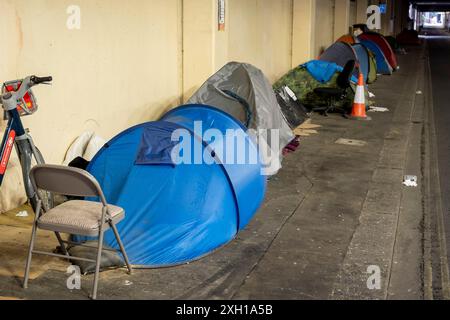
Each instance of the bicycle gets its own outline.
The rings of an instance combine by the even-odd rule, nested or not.
[[[44,164],[45,162],[41,153],[34,143],[28,129],[24,128],[21,118],[23,116],[30,115],[37,111],[37,103],[31,87],[41,84],[50,84],[53,79],[50,77],[42,77],[30,76],[20,80],[5,82],[2,87],[2,93],[0,99],[0,103],[4,111],[4,119],[8,121],[2,142],[0,146],[0,187],[6,172],[9,160],[14,145],[18,156],[22,170],[23,180],[27,197],[34,211],[36,211],[37,203],[37,195],[31,183],[29,176],[33,161],[37,164]],[[53,207],[53,195],[46,191],[39,194],[43,200],[44,209],[48,210]]]

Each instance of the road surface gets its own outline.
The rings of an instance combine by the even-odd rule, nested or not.
[[[450,35],[445,36],[443,32],[434,32],[432,33],[441,35],[441,37],[431,37],[427,40],[429,47],[430,62],[434,111],[435,130],[437,138],[437,155],[442,201],[442,210],[443,214],[447,247],[447,257],[450,258]]]

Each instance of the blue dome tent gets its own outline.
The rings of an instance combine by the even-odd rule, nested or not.
[[[366,83],[368,82],[369,70],[370,67],[369,54],[367,50],[363,45],[359,43],[356,43],[352,45],[352,46],[357,56],[357,57],[359,64],[359,69],[360,71],[363,75]]]
[[[390,75],[393,73],[393,70],[386,58],[383,52],[378,45],[374,42],[373,41],[360,39],[360,43],[373,52],[375,55],[377,66],[377,72],[381,74]]]
[[[262,167],[256,145],[240,122],[218,109],[203,105],[189,105],[177,108],[167,113],[160,121],[141,124],[125,131],[114,138],[102,148],[89,165],[88,171],[96,177],[103,189],[109,203],[123,207],[126,212],[126,219],[117,225],[132,264],[145,267],[160,267],[180,264],[195,260],[228,243],[247,225],[262,203],[266,188],[266,177],[261,173]],[[241,165],[229,160],[228,154],[236,154],[245,146],[247,160],[256,155],[255,162],[247,161]],[[227,142],[229,129],[243,137],[243,144],[231,146]],[[117,248],[114,236],[109,230],[105,235],[105,244]],[[198,149],[203,158],[197,165],[198,154],[179,147],[188,145]],[[207,137],[208,129],[214,129],[214,138]],[[183,138],[173,142],[174,133]],[[184,159],[183,164],[176,160]],[[174,158],[172,154],[179,156]]]

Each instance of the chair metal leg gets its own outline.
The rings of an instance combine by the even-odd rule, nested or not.
[[[129,260],[124,247],[117,229],[114,223],[110,222],[110,226],[114,233],[117,241],[119,245],[120,249],[125,261],[126,265],[128,269],[128,273],[131,274],[132,272],[132,268],[130,264]]]
[[[103,229],[103,225],[102,227],[101,225],[100,230],[98,245],[98,250],[96,262],[96,268],[94,278],[94,282],[91,297],[94,301],[97,297],[97,293],[99,277],[100,266],[101,264],[101,259],[103,244],[104,234]]]
[[[32,233],[30,241],[29,249],[27,259],[24,277],[23,288],[26,289],[28,288],[28,283],[30,270],[32,257],[37,230],[37,222],[36,220],[33,224]]]
[[[64,243],[59,232],[55,232],[56,237],[59,243],[61,248],[64,255],[69,256],[70,256]]]
[[[327,108],[324,113],[324,115],[328,117],[328,113],[332,111],[334,109],[335,101],[334,97],[330,97],[329,99],[329,103]]]

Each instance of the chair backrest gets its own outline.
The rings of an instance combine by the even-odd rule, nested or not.
[[[99,197],[105,206],[106,205],[106,201],[100,186],[96,179],[86,171],[81,169],[71,167],[55,165],[37,165],[31,169],[30,176],[33,186],[36,190],[40,189],[69,196],[88,197]]]
[[[356,64],[355,60],[349,60],[345,65],[342,72],[339,75],[337,79],[337,84],[340,88],[344,89],[347,89],[350,85],[350,81]]]

